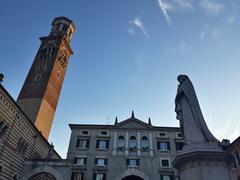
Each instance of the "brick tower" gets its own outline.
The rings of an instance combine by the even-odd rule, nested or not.
[[[22,88],[17,100],[18,105],[20,106],[29,118],[36,126],[42,133],[47,140],[51,129],[52,123],[56,109],[64,78],[70,55],[74,54],[73,53],[70,44],[72,34],[75,30],[75,26],[71,20],[65,17],[58,17],[53,20],[52,25],[51,31],[49,35],[45,37],[40,37],[41,43],[40,47],[36,55],[33,63]]]

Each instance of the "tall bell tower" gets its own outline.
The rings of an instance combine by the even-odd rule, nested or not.
[[[65,17],[56,17],[52,23],[52,27],[51,31],[49,35],[44,37],[40,37],[41,43],[40,47],[36,55],[17,100],[18,105],[19,105],[29,118],[42,133],[45,138],[48,139],[57,105],[69,60],[69,58],[73,53],[70,44],[73,32],[75,31],[75,27],[72,21]]]

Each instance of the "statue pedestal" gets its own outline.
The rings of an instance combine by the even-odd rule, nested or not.
[[[178,170],[179,174],[181,180],[235,180],[232,175],[230,171],[231,166],[233,161],[233,157],[225,152],[221,151],[194,151],[192,152],[184,153],[177,156],[173,163],[173,166]]]

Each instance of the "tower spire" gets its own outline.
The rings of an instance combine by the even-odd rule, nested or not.
[[[148,119],[148,124],[151,125],[152,125],[150,116]]]
[[[41,44],[35,58],[31,68],[27,76],[23,86],[17,100],[18,104],[28,117],[35,125],[39,131],[41,131],[44,137],[48,139],[57,105],[66,71],[67,66],[69,61],[69,57],[73,54],[72,50],[70,46],[70,42],[72,34],[75,30],[75,26],[71,20],[65,17],[58,17],[53,20],[52,25],[51,33],[47,36],[40,38]]]
[[[135,118],[133,109],[132,111],[131,118]]]
[[[115,125],[119,124],[118,123],[118,119],[116,115],[114,126]]]

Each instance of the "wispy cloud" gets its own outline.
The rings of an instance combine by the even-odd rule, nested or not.
[[[171,21],[170,20],[170,16],[169,18],[168,12],[169,10],[173,10],[174,9],[172,5],[166,1],[162,0],[158,0],[159,6],[161,9],[165,17],[167,22],[170,23]]]
[[[176,4],[180,7],[179,8],[184,10],[187,9],[193,10],[194,8],[191,0],[175,0]]]
[[[231,15],[231,16],[228,17],[227,21],[229,24],[233,24],[236,20],[236,17]]]
[[[218,14],[224,10],[225,9],[225,5],[222,3],[218,2],[215,0],[201,0],[200,5],[199,3],[200,7],[201,7],[210,15],[214,15]]]
[[[136,18],[132,21],[129,21],[130,24],[133,24],[139,28],[144,34],[147,38],[150,38],[150,36],[146,30],[146,29],[143,23],[140,19],[141,18],[135,17]],[[133,34],[133,31],[132,32]]]
[[[171,23],[171,21],[170,17],[168,13],[170,12],[168,11],[188,10],[193,10],[194,8],[193,3],[192,5],[192,0],[158,0],[158,4],[163,13],[163,14],[165,18],[168,23]]]
[[[133,28],[129,28],[128,31],[128,33],[134,36],[136,35],[136,33]]]

